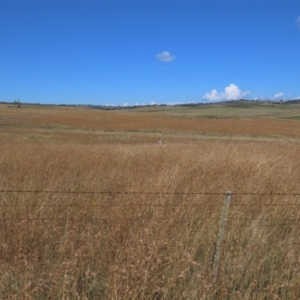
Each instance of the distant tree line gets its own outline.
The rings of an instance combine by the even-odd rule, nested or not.
[[[95,109],[106,110],[124,110],[140,108],[163,107],[199,107],[204,106],[217,105],[222,104],[227,105],[256,103],[261,103],[282,104],[300,104],[300,99],[286,100],[280,100],[276,101],[272,100],[247,100],[245,99],[216,102],[202,103],[194,103],[176,104],[172,105],[162,104],[143,105],[123,106],[92,105],[90,104],[51,104],[29,103],[22,102],[18,99],[13,102],[4,101],[0,101],[0,104],[13,105],[19,108],[23,105],[36,105],[47,106],[70,107],[83,107]]]

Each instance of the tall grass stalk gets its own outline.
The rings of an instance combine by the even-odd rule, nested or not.
[[[0,299],[296,299],[300,297],[300,249],[299,196],[257,195],[233,195],[221,255],[217,282],[213,285],[212,263],[223,202],[223,195],[167,194],[163,192],[218,192],[289,193],[300,193],[300,148],[298,144],[248,142],[206,141],[197,145],[176,144],[158,145],[121,145],[39,144],[8,142],[0,147],[0,190],[32,190],[125,192],[136,192],[136,194],[62,194],[40,193],[0,193]],[[161,192],[153,195],[142,192]]]

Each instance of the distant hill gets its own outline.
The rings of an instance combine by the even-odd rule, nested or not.
[[[286,100],[251,100],[241,99],[239,100],[231,100],[218,102],[202,103],[203,102],[195,103],[187,103],[170,105],[164,104],[145,105],[123,106],[96,105],[88,104],[49,104],[33,103],[17,102],[19,103],[14,102],[0,101],[0,105],[1,104],[19,107],[23,105],[60,106],[65,107],[82,107],[95,109],[106,110],[118,110],[142,108],[153,107],[190,107],[213,106],[217,105],[234,106],[242,106],[244,107],[250,104],[277,104],[275,105],[282,104],[300,104],[300,99]]]

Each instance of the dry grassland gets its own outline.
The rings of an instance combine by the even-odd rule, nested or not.
[[[106,131],[114,132],[118,131],[132,133],[136,132],[143,133],[167,134],[169,133],[200,134],[204,135],[231,136],[235,135],[257,137],[285,137],[300,138],[299,120],[291,120],[268,118],[250,118],[246,119],[242,118],[216,119],[177,118],[175,113],[170,116],[164,111],[159,113],[155,112],[135,111],[105,111],[80,108],[50,107],[44,108],[25,106],[21,109],[13,108],[8,109],[5,105],[0,105],[0,116],[1,132],[3,136],[5,133],[10,134],[20,130],[31,133],[35,130],[44,131],[49,130],[57,132],[67,132],[68,134],[79,130],[82,132],[90,131],[101,132]],[[230,109],[224,111],[224,116],[229,115]]]
[[[300,224],[300,195],[274,195],[278,193],[300,194],[300,130],[297,121],[273,120],[278,126],[264,119],[257,125],[236,128],[234,121],[249,122],[245,120],[227,120],[228,131],[223,133],[231,138],[221,138],[225,125],[208,122],[217,120],[202,120],[199,124],[194,120],[173,119],[122,112],[104,112],[70,109],[52,109],[47,110],[28,108],[29,113],[22,109],[0,114],[0,190],[30,190],[70,192],[91,191],[108,193],[72,194],[60,193],[0,193],[0,299],[300,299]],[[218,279],[212,283],[212,262],[224,195],[185,194],[195,192],[225,192],[227,189],[236,192],[268,193],[265,195],[233,195],[222,248]],[[213,132],[213,138],[202,138],[194,134],[205,123],[209,132]],[[158,146],[155,142],[157,136],[169,136],[167,145]],[[253,135],[253,139],[243,139],[240,135]],[[263,141],[254,136],[268,137]]]

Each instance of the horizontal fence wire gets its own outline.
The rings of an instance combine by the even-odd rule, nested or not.
[[[16,193],[36,193],[40,194],[44,193],[49,194],[78,195],[82,194],[93,195],[99,194],[114,195],[225,195],[228,193],[220,192],[161,192],[157,192],[119,191],[66,191],[44,190],[0,190],[0,194],[9,193],[11,194]],[[208,203],[204,204],[196,203],[170,204],[171,203],[161,204],[156,204],[142,203],[134,204],[114,203],[113,204],[111,200],[110,203],[102,204],[86,204],[41,204],[0,204],[0,207],[9,206],[71,206],[95,206],[104,207],[133,206],[143,206],[148,207],[159,206],[193,206],[198,207],[205,206],[210,207],[219,206],[223,206],[222,202],[217,204],[213,203]],[[281,206],[300,206],[300,202],[291,204],[283,203],[239,203],[233,198],[230,205],[231,206],[249,207],[256,206],[274,206],[272,207]],[[230,193],[232,196],[239,195],[244,195],[275,196],[300,196],[300,193],[294,193],[254,192],[232,192]]]
[[[185,191],[179,192],[170,192],[166,191],[166,192],[161,191],[153,192],[149,191],[144,192],[134,191],[66,191],[44,190],[0,190],[0,193],[38,193],[61,194],[113,194],[136,195],[225,195],[228,193],[220,192],[183,192]],[[287,193],[285,192],[277,193],[270,191],[272,192],[231,192],[230,195],[256,195],[277,196],[300,196],[300,193]]]
[[[0,207],[37,207],[35,206],[42,207],[42,206],[49,207],[221,207],[224,205],[220,204],[34,204],[0,204]]]
[[[105,204],[93,203],[68,204],[64,203],[60,204],[45,204],[41,203],[31,204],[0,204],[0,207],[223,207],[223,200],[218,203],[188,203],[188,202],[179,204],[167,203],[116,203],[109,201],[111,202]],[[144,192],[134,191],[69,191],[47,190],[6,190],[0,190],[0,194],[11,193],[9,194],[20,193],[54,194],[71,195],[94,195],[98,194],[109,195],[187,195],[227,195],[229,192],[208,192],[204,191],[194,192],[176,192],[160,191],[154,192],[148,191]],[[256,219],[236,217],[229,217],[229,221],[240,220],[255,222],[274,222],[270,224],[255,224],[255,226],[292,226],[297,225],[300,219],[296,218],[266,218]],[[246,198],[247,203],[239,203],[234,197],[230,203],[230,207],[283,207],[296,207],[300,206],[300,201],[297,203],[281,203],[277,202],[271,203],[249,203]],[[31,217],[27,218],[17,217],[0,217],[0,221],[5,221],[12,220],[19,221],[51,221],[82,220],[82,218],[55,218]],[[230,192],[231,196],[245,196],[249,195],[268,196],[283,196],[300,196],[300,193],[290,193],[284,192],[276,193],[272,191],[270,192]],[[100,217],[100,218],[90,220],[90,222],[101,222],[116,221],[120,219],[116,218]],[[125,218],[125,222],[139,220],[146,221],[149,219],[132,217],[134,218]],[[191,222],[191,219],[183,219],[179,218],[177,222]],[[156,216],[155,219],[159,219]],[[200,220],[201,218],[196,219]]]
[[[35,221],[51,221],[51,222],[55,221],[74,222],[83,221],[82,218],[40,218],[42,217],[36,218],[20,218],[10,217],[8,218],[0,218],[0,222],[14,221],[20,221],[18,222],[26,221],[30,222]],[[278,222],[281,220],[276,220],[278,223],[264,224],[255,224],[255,227],[270,227],[291,226],[295,226],[300,224],[299,222],[286,222],[290,220],[282,219],[281,223]],[[111,222],[117,223],[121,219],[117,218],[99,218],[93,219],[88,221],[84,220],[85,223],[96,224],[103,224]],[[148,222],[154,219],[152,218],[127,218],[126,220],[122,219],[122,223],[135,222],[139,221],[142,223]],[[201,219],[197,219],[193,220],[184,218],[185,219],[178,218],[180,219],[176,219],[176,223],[193,223],[201,221]],[[216,229],[216,227],[208,226],[203,227],[211,229]],[[235,226],[237,225],[228,223],[227,227]],[[165,220],[165,218],[157,218],[156,216],[155,220]],[[252,220],[253,223],[256,220]]]
[[[153,218],[141,217],[124,218],[124,216],[122,219],[114,217],[98,217],[100,218],[95,218],[87,220],[91,223],[103,222],[112,221],[116,222],[117,221],[123,221],[127,222],[132,221],[138,221],[147,222],[153,220],[153,219],[158,220],[166,220],[166,218],[164,217],[157,217]],[[0,217],[0,221],[3,220],[5,221],[10,220],[16,220],[20,221],[27,220],[37,220],[56,221],[74,221],[83,220],[82,218],[66,217],[60,218],[34,217]],[[205,218],[179,218],[175,220],[177,221],[175,222],[197,222],[205,220],[208,220]],[[210,216],[210,220],[214,219],[218,221],[219,217],[211,218]]]
[[[223,204],[145,204],[139,203],[141,204],[0,204],[0,207],[223,207]],[[259,204],[231,204],[230,207],[283,207],[281,206],[288,207],[296,207],[300,206],[300,203],[296,204],[291,204],[279,203],[267,204],[261,203]]]
[[[0,193],[39,193],[60,194],[114,194],[135,195],[224,195],[224,192],[145,192],[131,191],[133,192],[127,191],[58,191],[36,190],[0,190]]]
[[[230,217],[229,220],[242,220],[255,222],[264,221],[300,221],[300,219],[298,218],[287,218],[289,219],[281,218],[266,218],[258,219],[242,218],[238,218]],[[36,218],[32,217],[30,218],[10,217],[8,218],[4,217],[0,217],[0,220],[35,220],[39,219],[44,220],[80,220],[83,218],[75,218],[71,217],[65,218],[67,217],[61,218]],[[109,221],[107,220],[113,221],[120,220],[120,218],[104,217],[98,217],[94,219],[89,219],[92,221]],[[122,219],[125,220],[129,221],[135,220],[140,220],[144,221],[151,220],[154,218],[140,217],[128,217]],[[188,218],[179,218],[175,220],[182,221],[192,221],[207,220],[207,218],[195,218],[194,219]],[[216,217],[209,216],[209,220],[215,219],[219,220],[219,217],[215,216]],[[155,219],[160,219],[165,220],[165,217],[155,217]]]

